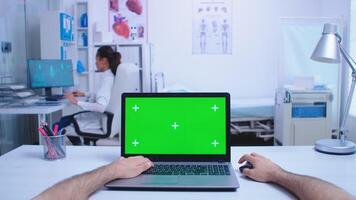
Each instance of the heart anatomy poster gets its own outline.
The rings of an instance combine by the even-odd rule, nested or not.
[[[109,0],[109,29],[113,34],[113,38],[115,42],[122,43],[137,43],[141,44],[146,42],[147,36],[147,0]]]
[[[192,35],[193,49],[193,54],[231,54],[232,52],[232,0],[193,0],[193,31]]]

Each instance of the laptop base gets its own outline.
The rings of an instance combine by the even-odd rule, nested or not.
[[[213,162],[209,164],[224,164],[228,166],[231,175],[157,175],[143,174],[137,177],[129,179],[123,179],[115,180],[110,182],[105,185],[108,189],[115,190],[140,190],[150,191],[154,190],[159,191],[235,191],[239,186],[235,171],[230,163],[215,163]],[[200,163],[195,163],[198,165],[203,165]]]

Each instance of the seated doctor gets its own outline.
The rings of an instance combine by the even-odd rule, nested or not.
[[[98,83],[97,91],[92,94],[87,94],[81,91],[77,91],[70,93],[66,93],[65,96],[69,101],[71,103],[80,107],[85,111],[95,111],[93,112],[80,114],[75,117],[81,129],[101,129],[101,120],[102,114],[106,109],[109,103],[110,98],[115,76],[119,65],[121,64],[121,54],[115,51],[109,46],[101,46],[97,51],[96,58],[96,62],[97,72],[101,72],[102,74]],[[73,115],[62,117],[58,124],[60,129],[61,129],[70,125],[74,123],[74,119]],[[67,136],[73,145],[81,145],[82,143],[80,138],[76,135],[72,136],[69,135]],[[75,97],[88,97],[89,102],[81,101]]]

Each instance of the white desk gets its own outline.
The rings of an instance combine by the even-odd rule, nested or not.
[[[66,102],[62,102],[57,105],[45,106],[33,106],[15,107],[8,107],[0,108],[0,114],[30,114],[39,115],[46,114],[50,114],[57,111],[64,109],[68,104]]]
[[[58,105],[39,106],[37,105],[26,105],[26,102],[23,107],[19,106],[13,107],[11,105],[3,107],[0,108],[0,114],[23,115],[37,115],[38,120],[38,124],[35,126],[39,127],[39,123],[42,121],[47,121],[47,117],[46,116],[55,112],[62,110],[70,104],[65,100],[61,100]],[[26,101],[24,100],[19,100],[18,102],[13,102],[20,105],[22,101]],[[39,139],[39,143],[43,143],[41,139]],[[52,124],[51,117],[49,123]],[[39,134],[39,138],[40,138],[40,134],[38,133]]]
[[[53,124],[53,122],[51,116],[48,120],[47,116],[58,111],[62,111],[66,108],[72,108],[73,111],[79,112],[81,110],[76,106],[74,106],[71,104],[65,99],[59,101],[58,105],[48,105],[44,106],[44,105],[39,106],[39,105],[24,103],[27,101],[32,101],[34,102],[44,98],[36,97],[32,97],[34,98],[25,99],[21,99],[16,102],[14,102],[8,106],[0,107],[0,116],[1,114],[10,115],[37,115],[38,120],[38,124],[42,121],[46,121],[50,123],[48,124]],[[25,106],[17,106],[15,107],[11,105],[13,104],[21,104],[23,101],[24,105]],[[78,99],[84,101],[88,100],[87,99],[83,97],[79,97]],[[39,139],[39,144],[43,141]],[[35,125],[39,128],[39,124]],[[40,134],[38,133],[39,134],[39,138],[40,138]],[[69,113],[71,114],[75,113],[73,112],[74,113]]]
[[[57,105],[42,106],[34,105],[25,105],[25,103],[23,107],[18,106],[14,107],[10,106],[1,107],[0,110],[0,114],[9,114],[28,115],[38,115],[38,118],[39,122],[42,121],[46,121],[46,115],[49,114],[62,110],[70,104],[65,100],[61,100],[59,104]],[[14,102],[17,103],[21,103],[21,100],[19,102]],[[24,100],[22,100],[22,101],[26,101]]]
[[[0,157],[0,193],[2,199],[29,199],[55,183],[63,179],[95,168],[108,163],[119,157],[120,153],[119,147],[79,147],[67,146],[67,158],[56,161],[46,161],[42,159],[42,146],[22,146]],[[342,156],[335,156],[318,153],[313,150],[312,147],[233,147],[232,152],[233,164],[236,168],[237,159],[244,153],[256,152],[264,155],[276,162],[285,169],[290,170],[294,172],[318,177],[336,184],[352,194],[356,196],[356,155]],[[103,188],[92,196],[92,199],[128,199],[133,200],[137,199],[154,200],[193,199],[206,200],[227,199],[231,200],[248,199],[290,199],[294,197],[284,190],[272,184],[259,183],[243,178],[239,172],[237,173],[241,187],[235,192],[173,192],[109,191]]]

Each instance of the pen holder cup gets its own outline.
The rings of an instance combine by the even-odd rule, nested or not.
[[[66,157],[66,150],[65,135],[59,135],[55,136],[41,137],[43,146],[44,148],[44,159],[47,160],[54,160],[61,159]]]

